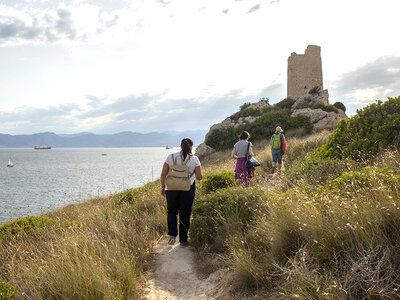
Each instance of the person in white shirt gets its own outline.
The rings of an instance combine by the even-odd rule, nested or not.
[[[166,159],[164,163],[161,175],[161,194],[167,198],[167,219],[169,240],[168,244],[173,245],[175,242],[178,234],[177,216],[179,212],[179,239],[181,247],[185,247],[189,245],[188,238],[188,232],[190,225],[190,219],[193,203],[195,196],[195,179],[200,180],[202,179],[201,165],[198,157],[192,154],[193,141],[189,138],[184,138],[181,142],[181,151],[170,155]],[[168,187],[166,185],[166,178],[171,165],[172,167],[174,159],[178,165],[185,161],[190,175],[190,184],[191,186],[189,191],[168,191]]]

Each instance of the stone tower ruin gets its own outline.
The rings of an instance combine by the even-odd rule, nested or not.
[[[323,90],[322,68],[321,55],[320,57],[321,47],[309,44],[304,54],[297,54],[293,52],[288,59],[287,86],[287,98],[291,98],[296,100],[309,95],[310,90],[317,88],[319,89],[319,93],[322,97],[325,104],[328,104],[328,92]]]

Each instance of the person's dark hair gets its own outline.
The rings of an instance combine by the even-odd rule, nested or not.
[[[246,131],[244,131],[240,134],[239,138],[240,140],[244,140],[248,138],[250,138],[250,134]]]
[[[183,160],[185,160],[187,156],[192,154],[191,150],[192,152],[193,141],[189,138],[183,138],[181,142],[181,147],[183,156]]]

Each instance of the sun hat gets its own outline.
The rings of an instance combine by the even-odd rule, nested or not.
[[[277,128],[276,126],[276,133],[280,133],[284,131],[282,129],[279,125]]]

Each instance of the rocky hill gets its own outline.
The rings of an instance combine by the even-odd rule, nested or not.
[[[207,155],[217,150],[223,150],[232,147],[241,131],[245,130],[251,133],[252,141],[264,139],[272,134],[277,126],[281,126],[285,132],[297,136],[327,130],[332,130],[336,128],[339,121],[348,117],[345,114],[345,107],[342,103],[336,102],[333,106],[328,103],[326,95],[316,87],[306,95],[296,100],[287,98],[273,105],[269,104],[269,100],[261,100],[255,103],[246,103],[241,106],[238,112],[230,116],[221,122],[212,126],[206,135],[204,143],[200,144],[195,152],[199,156]]]

